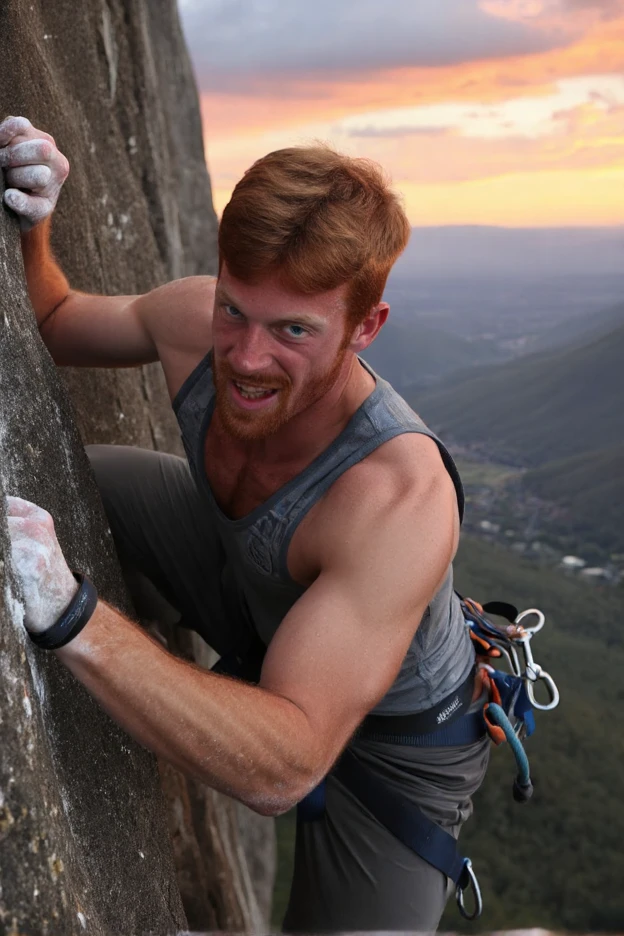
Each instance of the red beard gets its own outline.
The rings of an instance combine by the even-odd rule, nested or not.
[[[312,405],[328,392],[336,380],[346,354],[346,342],[343,342],[328,373],[305,386],[293,397],[292,382],[283,375],[272,377],[260,374],[243,378],[234,371],[227,362],[213,356],[213,375],[216,391],[216,407],[222,426],[234,437],[242,441],[251,441],[263,439],[273,435],[291,419]],[[277,389],[274,399],[266,408],[255,410],[245,410],[232,400],[231,380],[260,389]]]

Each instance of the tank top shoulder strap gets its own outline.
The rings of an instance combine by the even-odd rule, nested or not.
[[[456,491],[460,520],[463,516],[464,496],[459,474],[450,454],[435,435],[396,392],[389,383],[377,375],[365,362],[360,361],[377,382],[374,390],[353,415],[339,436],[303,471],[289,482],[241,523],[248,544],[254,544],[256,552],[261,548],[271,554],[265,557],[265,567],[283,580],[289,578],[287,563],[288,549],[296,528],[307,513],[323,496],[342,474],[374,451],[385,442],[399,435],[414,432],[429,436],[437,443],[445,466],[453,482]]]
[[[399,435],[412,432],[427,435],[437,444],[445,467],[453,482],[456,492],[461,523],[464,511],[464,492],[457,468],[449,452],[440,440],[389,383],[379,376],[361,357],[360,362],[376,381],[375,388],[354,414],[344,430],[324,452],[296,479],[297,485],[293,495],[306,489],[318,500],[344,471],[364,458],[385,442]]]
[[[212,351],[209,351],[186,379],[173,399],[172,406],[180,428],[182,440],[187,454],[190,466],[193,472],[197,471],[199,467],[196,463],[198,456],[198,446],[200,442],[203,428],[207,424],[208,414],[213,409],[215,390],[212,373]]]

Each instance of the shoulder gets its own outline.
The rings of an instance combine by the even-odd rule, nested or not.
[[[207,323],[211,326],[215,290],[216,278],[209,276],[193,276],[171,281],[140,297],[141,313],[157,340],[168,342],[172,345],[190,343],[189,329],[205,332]]]
[[[370,455],[344,473],[326,493],[308,527],[310,558],[318,569],[328,563],[344,562],[351,555],[356,563],[395,563],[407,555],[413,561],[425,551],[430,561],[443,572],[452,561],[459,539],[459,519],[455,487],[443,463],[436,441],[423,434],[407,432],[383,444]]]
[[[156,347],[163,369],[171,398],[173,399],[181,385],[211,348],[212,342],[212,323],[216,278],[209,276],[193,276],[172,281],[153,290],[140,298],[140,313]]]
[[[457,510],[457,500],[454,485],[443,462],[439,448],[434,439],[423,433],[409,432],[403,433],[384,443],[342,475],[330,489],[327,499],[333,510],[339,509],[340,514],[349,505],[361,504],[360,510],[375,512],[376,505],[385,511],[395,505],[416,505],[424,501],[448,501]]]

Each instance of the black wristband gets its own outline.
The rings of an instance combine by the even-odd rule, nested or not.
[[[32,642],[40,648],[50,650],[57,649],[64,646],[77,636],[89,621],[97,606],[98,596],[95,587],[83,573],[72,573],[80,586],[76,594],[59,619],[48,629],[40,633],[28,632]]]

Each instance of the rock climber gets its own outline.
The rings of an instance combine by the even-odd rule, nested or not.
[[[0,122],[0,163],[6,178],[5,205],[19,217],[28,288],[42,338],[58,365],[119,368],[160,361],[188,458],[122,446],[93,446],[89,453],[121,562],[152,583],[186,627],[196,631],[222,658],[213,672],[181,660],[104,600],[74,608],[83,586],[65,561],[48,512],[17,497],[7,499],[13,562],[24,593],[26,628],[47,645],[125,731],[165,760],[264,815],[277,815],[300,803],[292,892],[283,928],[291,932],[374,930],[434,931],[450,889],[447,875],[399,839],[336,770],[347,753],[356,776],[359,769],[404,804],[407,825],[413,811],[456,838],[487,768],[488,740],[482,735],[462,743],[435,743],[436,729],[482,705],[471,643],[453,586],[452,561],[457,547],[462,503],[461,483],[448,451],[400,396],[360,358],[387,320],[389,305],[382,299],[386,278],[409,237],[408,219],[378,166],[319,145],[279,150],[259,159],[239,181],[219,223],[219,275],[182,278],[138,296],[98,296],[73,290],[50,251],[50,219],[70,166],[51,137],[20,116]],[[60,626],[69,641],[60,646],[53,639]]]

